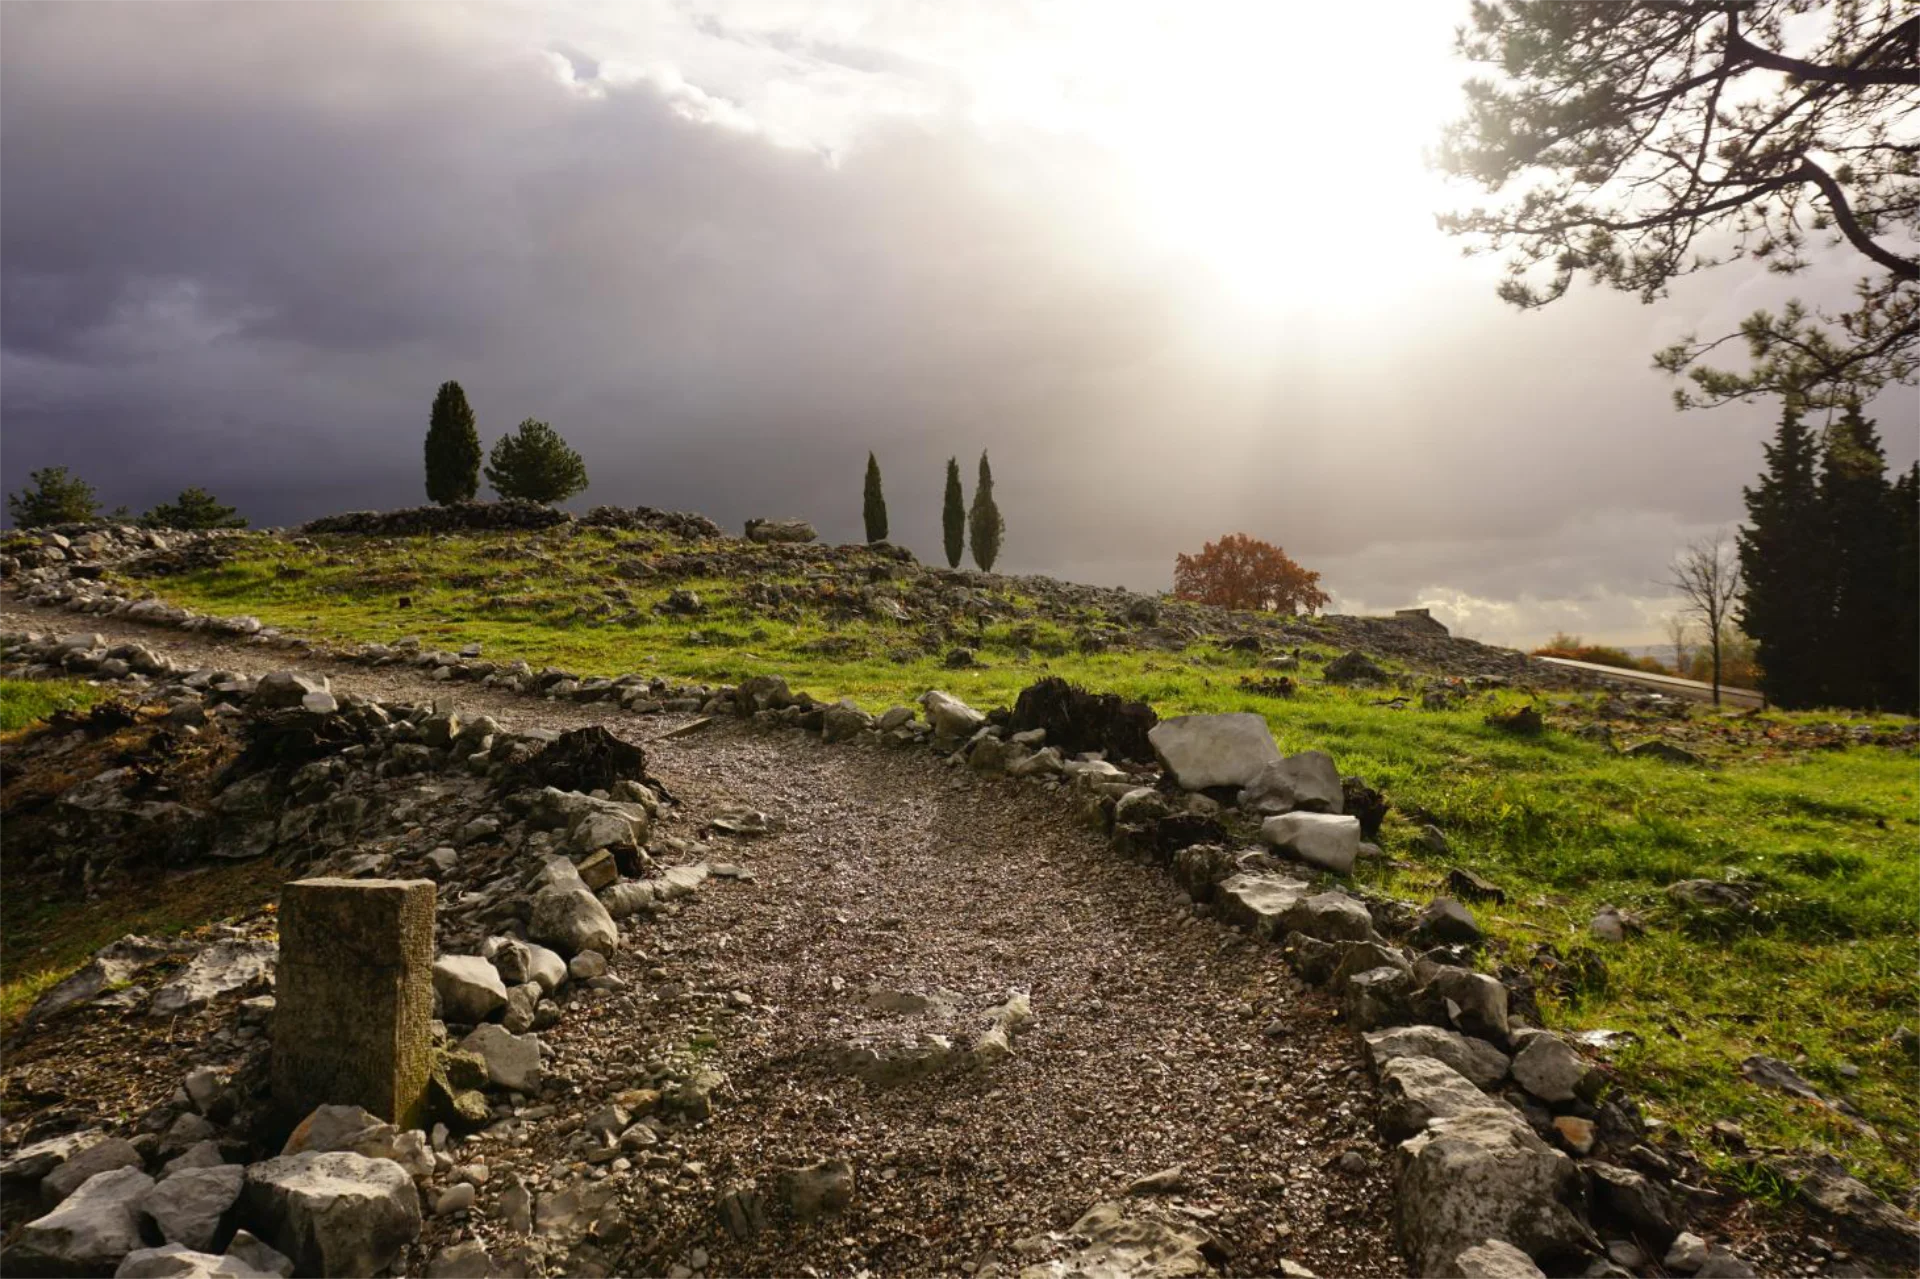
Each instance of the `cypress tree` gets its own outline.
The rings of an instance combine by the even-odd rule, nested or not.
[[[1891,495],[1885,474],[1885,458],[1873,423],[1862,416],[1858,402],[1852,402],[1829,430],[1820,486],[1828,529],[1833,588],[1830,638],[1825,656],[1830,679],[1828,693],[1834,704],[1858,708],[1884,707],[1891,701],[1890,672],[1896,662],[1911,661],[1914,655],[1893,653],[1899,608],[1895,598],[1897,589],[1912,590],[1912,583],[1897,583],[1895,532]]]
[[[888,536],[888,518],[882,487],[881,473],[874,454],[870,451],[866,470],[863,500],[863,513],[867,543],[884,542]]]
[[[969,532],[974,560],[983,571],[991,572],[998,555],[1004,531],[1004,523],[993,496],[993,482],[987,454],[984,450],[979,465],[977,486],[969,518]]]
[[[1762,670],[1761,687],[1772,704],[1790,709],[1819,705],[1825,696],[1826,643],[1832,600],[1825,520],[1818,485],[1818,452],[1813,434],[1802,421],[1802,404],[1789,398],[1773,442],[1765,447],[1767,467],[1755,486],[1744,489],[1749,525],[1739,532],[1738,546],[1745,591],[1739,614],[1740,628],[1757,643]]]
[[[433,402],[425,445],[426,488],[430,500],[441,505],[472,500],[477,493],[482,455],[473,413],[459,384],[449,380],[441,385]]]
[[[965,548],[966,508],[957,460],[950,457],[947,470],[942,519],[945,552],[950,568],[958,568]]]

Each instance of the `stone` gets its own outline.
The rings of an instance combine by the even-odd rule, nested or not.
[[[1357,650],[1351,650],[1325,665],[1322,675],[1326,682],[1339,684],[1369,682],[1383,682],[1389,678],[1388,673],[1368,656]]]
[[[917,699],[936,735],[943,738],[966,740],[985,724],[985,716],[951,695],[939,690],[930,690]]]
[[[468,955],[441,956],[432,965],[433,986],[438,995],[444,1019],[453,1023],[474,1024],[488,1020],[503,1008],[507,1001],[507,991],[494,964],[478,956]]]
[[[69,1193],[54,1210],[22,1226],[12,1245],[0,1257],[0,1270],[9,1275],[48,1274],[110,1274],[125,1255],[141,1246],[137,1206],[155,1182],[136,1167],[121,1167],[95,1175]]]
[[[226,1255],[261,1274],[278,1276],[282,1279],[291,1279],[294,1273],[293,1261],[247,1231],[238,1230],[226,1250]]]
[[[1589,1064],[1571,1046],[1557,1036],[1542,1033],[1531,1037],[1513,1057],[1511,1071],[1514,1078],[1528,1093],[1545,1102],[1557,1104],[1571,1102],[1578,1096],[1590,1072]]]
[[[1331,756],[1321,751],[1308,751],[1267,763],[1250,783],[1240,791],[1237,802],[1240,809],[1257,814],[1276,815],[1298,810],[1337,814],[1343,812],[1344,798],[1342,780]]]
[[[1569,1260],[1593,1246],[1594,1239],[1573,1207],[1579,1203],[1579,1169],[1565,1156],[1550,1149],[1510,1108],[1489,1106],[1429,1122],[1427,1129],[1402,1143],[1397,1152],[1399,1179],[1394,1220],[1403,1255],[1417,1274],[1439,1274],[1464,1251],[1492,1240],[1505,1241],[1532,1258]]]
[[[80,1152],[105,1140],[105,1135],[98,1129],[88,1129],[47,1138],[19,1147],[13,1154],[0,1161],[0,1182],[10,1189],[22,1186],[36,1185],[55,1169]]]
[[[1664,1256],[1663,1265],[1667,1270],[1690,1274],[1698,1270],[1708,1260],[1709,1246],[1703,1238],[1690,1232],[1682,1232],[1676,1237]]]
[[[1425,907],[1415,921],[1414,934],[1420,941],[1441,944],[1472,944],[1482,940],[1483,933],[1470,911],[1459,901],[1451,897],[1442,896],[1434,899]]]
[[[480,1056],[485,1062],[489,1080],[497,1086],[521,1093],[531,1093],[537,1090],[542,1076],[539,1040],[531,1035],[514,1035],[498,1024],[488,1023],[478,1027],[461,1042],[462,1049]]]
[[[262,1279],[282,1272],[264,1272],[234,1256],[221,1256],[195,1250],[177,1243],[171,1243],[155,1248],[144,1248],[128,1254],[113,1273],[115,1279]],[[289,1276],[292,1272],[290,1267],[284,1273]]]
[[[872,717],[848,700],[844,700],[825,709],[822,721],[822,736],[824,741],[831,743],[843,742],[856,737],[873,725]]]
[[[297,1272],[325,1276],[370,1276],[392,1263],[419,1232],[422,1220],[417,1189],[405,1170],[391,1160],[371,1159],[346,1150],[282,1156],[247,1168],[244,1195],[247,1220],[261,1224],[264,1239],[294,1261]]]
[[[618,947],[618,931],[611,915],[595,896],[582,885],[578,887],[551,887],[534,894],[527,935],[535,941],[553,946],[564,958],[589,950],[608,954]]]
[[[1920,1221],[1885,1201],[1828,1156],[1817,1159],[1795,1183],[1800,1202],[1815,1216],[1828,1222],[1853,1247],[1908,1266],[1920,1252]]]
[[[1404,1026],[1369,1034],[1364,1037],[1376,1073],[1392,1060],[1403,1057],[1421,1057],[1437,1059],[1457,1071],[1478,1087],[1491,1087],[1507,1077],[1510,1061],[1506,1054],[1486,1042],[1434,1026]]]
[[[598,894],[618,881],[620,873],[615,855],[605,846],[581,858],[576,865],[581,881],[589,891]]]
[[[747,520],[744,527],[747,540],[758,543],[777,542],[805,543],[815,540],[817,533],[811,524],[799,519],[769,519],[755,518]]]
[[[1454,895],[1472,900],[1490,900],[1498,904],[1505,904],[1507,893],[1497,885],[1468,869],[1456,867],[1449,871],[1446,886]]]
[[[1596,1136],[1596,1126],[1593,1121],[1575,1115],[1562,1115],[1554,1117],[1552,1124],[1555,1135],[1570,1152],[1576,1155],[1586,1155],[1592,1151]]]
[[[1670,1209],[1662,1192],[1642,1173],[1595,1160],[1583,1165],[1591,1192],[1595,1219],[1615,1222],[1637,1236],[1651,1239],[1663,1250],[1679,1233],[1671,1222]]]
[[[1700,910],[1721,910],[1739,914],[1749,913],[1754,906],[1755,886],[1738,882],[1703,879],[1689,879],[1668,884],[1666,892],[1670,900]]]
[[[1381,1100],[1379,1120],[1382,1133],[1392,1142],[1403,1141],[1425,1130],[1431,1120],[1457,1116],[1493,1104],[1488,1096],[1457,1070],[1437,1058],[1408,1056],[1387,1060],[1379,1069]]]
[[[245,1169],[237,1164],[180,1171],[155,1184],[140,1201],[139,1212],[154,1224],[162,1239],[198,1251],[210,1251],[233,1226],[235,1211],[245,1179]]]
[[[476,1203],[477,1195],[476,1187],[472,1183],[462,1182],[454,1185],[441,1192],[434,1205],[434,1214],[441,1217],[470,1212]]]
[[[260,677],[249,700],[250,704],[256,707],[269,710],[301,707],[309,695],[329,692],[330,684],[326,676],[311,676],[288,670],[270,672]]]
[[[545,994],[552,995],[567,980],[567,960],[546,947],[513,939],[504,939],[493,955],[493,961],[505,983],[515,985],[531,982],[536,983]]]
[[[1350,816],[1304,812],[1293,812],[1268,818],[1261,825],[1260,838],[1269,845],[1289,851],[1310,864],[1341,874],[1348,874],[1359,851],[1360,825],[1358,819]]]
[[[97,1141],[78,1150],[44,1176],[40,1183],[41,1199],[49,1207],[57,1205],[99,1173],[125,1168],[139,1168],[144,1163],[139,1150],[129,1141],[115,1137]]]
[[[612,918],[618,921],[651,909],[656,899],[655,888],[651,882],[641,881],[622,881],[603,890],[598,896]]]
[[[575,955],[568,965],[569,976],[574,980],[587,981],[606,973],[608,966],[605,957],[596,951],[588,950]]]
[[[1524,1252],[1503,1240],[1487,1240],[1461,1251],[1447,1268],[1440,1272],[1444,1279],[1545,1279],[1545,1275]]]
[[[45,1019],[77,1004],[93,1000],[110,989],[125,984],[145,968],[175,952],[178,945],[150,938],[128,935],[96,951],[88,963],[41,995],[28,1011],[25,1020],[30,1023]]]
[[[1248,787],[1267,765],[1282,758],[1265,719],[1255,713],[1238,713],[1189,715],[1160,721],[1147,734],[1157,758],[1179,785],[1188,790],[1201,790],[1217,786]]]
[[[225,1161],[216,1141],[208,1140],[196,1143],[181,1154],[164,1164],[160,1176],[164,1179],[178,1172],[196,1168],[214,1167],[222,1165]]]
[[[1176,1227],[1153,1217],[1128,1215],[1127,1205],[1119,1202],[1097,1203],[1069,1228],[1068,1235],[1087,1242],[1075,1252],[1060,1261],[1024,1267],[1018,1279],[1187,1279],[1214,1273],[1206,1254],[1216,1246],[1210,1236],[1196,1226]]]
[[[1697,1279],[1756,1279],[1757,1273],[1749,1263],[1731,1252],[1717,1251],[1706,1260],[1695,1273]]]
[[[274,1101],[283,1113],[307,1115],[317,1105],[338,1103],[361,1106],[380,1117],[410,1128],[424,1113],[431,1056],[429,1030],[432,1015],[434,887],[430,881],[321,879],[291,882],[284,888],[279,921],[282,955],[276,979],[272,1071]]]
[[[843,1212],[851,1203],[856,1188],[852,1166],[843,1159],[828,1159],[804,1166],[782,1169],[778,1181],[781,1197],[798,1221],[810,1221],[822,1216]]]
[[[1341,995],[1343,1016],[1351,1027],[1363,1032],[1386,1026],[1398,1025],[1410,1019],[1411,974],[1406,968],[1383,965],[1348,975],[1341,984],[1340,969],[1336,969],[1334,980]]]
[[[1364,905],[1345,893],[1330,891],[1295,900],[1282,914],[1280,922],[1285,930],[1329,942],[1346,941],[1365,941],[1373,938],[1372,918]]]
[[[1282,931],[1281,921],[1287,910],[1311,891],[1310,886],[1302,881],[1275,875],[1243,872],[1232,876],[1218,885],[1214,893],[1214,900],[1222,920],[1245,928],[1256,937],[1271,940]]]
[[[201,1008],[215,998],[250,985],[274,969],[277,948],[270,942],[230,939],[216,942],[202,950],[183,971],[156,991],[148,1009],[150,1016],[175,1016]]]
[[[1138,1195],[1170,1193],[1184,1188],[1186,1183],[1183,1169],[1176,1165],[1135,1179],[1126,1186],[1125,1194]]]
[[[1415,996],[1416,1005],[1432,1018],[1443,1021],[1463,1033],[1501,1044],[1507,1043],[1509,1031],[1508,992],[1503,984],[1489,975],[1450,965],[1437,965],[1426,972],[1426,981]]]
[[[494,1272],[494,1261],[481,1241],[471,1239],[440,1249],[428,1264],[426,1271],[427,1279],[488,1279]]]

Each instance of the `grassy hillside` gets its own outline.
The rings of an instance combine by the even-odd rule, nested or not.
[[[1150,702],[1161,714],[1249,709],[1265,715],[1285,750],[1320,748],[1385,792],[1397,807],[1381,834],[1388,862],[1363,864],[1360,879],[1416,899],[1437,891],[1450,867],[1468,867],[1505,888],[1507,905],[1475,907],[1494,937],[1488,958],[1548,974],[1543,945],[1559,955],[1562,984],[1541,994],[1548,1020],[1563,1027],[1631,1030],[1638,1041],[1616,1058],[1625,1082],[1708,1153],[1713,1120],[1737,1120],[1755,1146],[1832,1150],[1885,1192],[1909,1191],[1920,1168],[1920,1073],[1895,1031],[1917,1026],[1920,772],[1908,733],[1893,746],[1862,744],[1899,721],[1827,716],[1691,714],[1629,721],[1594,695],[1551,695],[1548,733],[1521,739],[1485,725],[1486,713],[1527,699],[1515,691],[1470,692],[1447,709],[1421,709],[1430,677],[1402,671],[1399,691],[1321,685],[1318,666],[1338,652],[1302,624],[1267,652],[1301,646],[1293,696],[1267,695],[1242,685],[1279,679],[1268,658],[1202,637],[1128,636],[1121,618],[1065,611],[1030,582],[955,585],[814,547],[769,567],[737,543],[679,544],[654,535],[564,530],[553,534],[415,539],[246,539],[226,563],[138,583],[195,610],[240,613],[310,636],[387,642],[408,634],[440,648],[480,641],[487,656],[604,675],[636,671],[717,683],[771,671],[819,697],[849,696],[875,710],[940,686],[982,707],[1010,703],[1019,689],[1048,673]],[[1685,910],[1667,902],[1665,885],[1686,878],[1742,878],[1758,888],[1756,912],[1740,920]],[[1786,1059],[1827,1095],[1848,1100],[1860,1118],[1749,1085],[1738,1067],[1753,1052]],[[1609,718],[1622,740],[1662,735],[1707,758],[1706,767],[1620,757],[1607,743],[1573,732]],[[1592,941],[1587,924],[1607,904],[1642,914],[1648,931],[1617,946]],[[674,589],[698,592],[704,609],[694,617],[657,613]],[[1452,850],[1429,850],[1409,812],[1440,825]],[[1765,1189],[1732,1151],[1721,1167]],[[945,656],[962,645],[978,664],[949,670]]]

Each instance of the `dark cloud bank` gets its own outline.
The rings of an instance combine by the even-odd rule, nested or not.
[[[732,525],[751,515],[803,514],[834,539],[856,537],[865,451],[881,455],[897,538],[934,557],[944,459],[990,448],[1010,532],[1004,567],[1142,587],[1165,586],[1174,553],[1236,528],[1282,542],[1349,602],[1386,608],[1436,590],[1515,606],[1462,619],[1513,640],[1566,615],[1536,601],[1646,597],[1678,538],[1739,517],[1739,486],[1757,469],[1766,408],[1676,417],[1646,356],[1678,328],[1723,322],[1751,306],[1717,280],[1666,311],[1593,294],[1536,316],[1504,312],[1484,285],[1447,284],[1372,320],[1365,344],[1331,342],[1306,312],[1283,321],[1260,358],[1223,363],[1187,325],[1196,282],[1116,229],[1117,186],[1100,154],[1060,137],[980,136],[960,125],[879,129],[833,160],[697,119],[645,82],[581,94],[541,60],[371,6],[16,5],[0,7],[0,408],[8,489],[41,464],[66,464],[136,509],[202,483],[265,524],[421,500],[420,440],[436,383],[461,380],[490,439],[528,415],[551,420],[589,460],[592,501],[698,509]],[[1894,454],[1913,456],[1912,426],[1882,414]],[[1596,604],[1597,630],[1627,613]]]

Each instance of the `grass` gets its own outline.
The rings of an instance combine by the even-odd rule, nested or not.
[[[16,733],[62,709],[83,709],[104,697],[105,690],[81,681],[67,680],[44,681],[0,680],[0,735]]]
[[[795,688],[880,709],[939,686],[981,707],[1011,703],[1019,689],[1048,673],[1149,702],[1162,714],[1251,710],[1265,715],[1284,750],[1325,749],[1404,808],[1426,809],[1447,833],[1451,854],[1430,853],[1398,812],[1381,832],[1388,862],[1365,864],[1359,878],[1410,898],[1437,892],[1450,866],[1469,867],[1506,888],[1508,904],[1478,909],[1496,959],[1525,964],[1542,943],[1584,964],[1582,984],[1542,999],[1553,1025],[1631,1030],[1639,1042],[1616,1059],[1622,1082],[1710,1154],[1704,1131],[1717,1118],[1740,1121],[1753,1144],[1834,1152],[1883,1192],[1910,1189],[1920,1168],[1920,1071],[1893,1044],[1899,1026],[1918,1026],[1920,773],[1913,750],[1870,746],[1809,750],[1830,719],[1850,728],[1899,726],[1896,717],[1770,714],[1723,718],[1704,708],[1673,730],[1715,762],[1712,768],[1621,758],[1604,745],[1559,730],[1524,739],[1487,727],[1486,713],[1524,700],[1516,693],[1483,694],[1454,711],[1392,707],[1383,692],[1326,687],[1313,678],[1313,645],[1296,696],[1279,700],[1242,690],[1240,679],[1263,673],[1258,657],[1201,641],[1181,651],[1082,651],[1085,629],[1108,619],[1049,617],[1009,584],[991,598],[1007,614],[977,620],[922,591],[902,592],[919,625],[873,620],[852,596],[843,564],[794,562],[751,581],[804,590],[801,605],[761,609],[746,603],[747,578],[677,577],[662,555],[697,556],[700,573],[725,572],[721,546],[687,546],[644,534],[566,533],[403,540],[249,538],[227,565],[144,585],[198,611],[254,613],[267,623],[319,638],[390,641],[407,634],[448,649],[479,640],[487,656],[610,676],[632,671],[713,683],[778,672]],[[1741,922],[1688,913],[1668,904],[1664,886],[1681,878],[1745,878],[1758,888],[1757,913]],[[1748,1085],[1737,1068],[1753,1052],[1785,1058],[1821,1089],[1856,1106],[1865,1123]],[[1613,947],[1591,941],[1586,925],[1603,904],[1642,913],[1648,932]],[[675,587],[699,591],[710,607],[696,619],[668,618],[651,611]],[[1559,722],[1592,717],[1591,699],[1561,697],[1548,708]],[[981,665],[949,671],[941,659],[956,644],[975,649]]]

